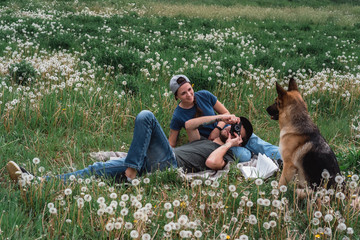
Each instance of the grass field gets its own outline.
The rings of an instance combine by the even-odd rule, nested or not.
[[[134,118],[143,109],[152,110],[168,135],[171,116],[177,104],[169,90],[168,83],[172,75],[183,73],[191,79],[195,90],[208,89],[233,113],[246,116],[252,121],[257,135],[274,144],[278,144],[279,136],[278,122],[271,121],[265,110],[275,99],[275,81],[285,86],[290,77],[296,78],[313,119],[335,152],[349,188],[354,189],[359,182],[360,152],[360,1],[254,0],[231,0],[221,1],[107,0],[45,1],[2,0],[0,4],[0,132],[0,239],[178,239],[182,238],[207,239],[276,239],[327,239],[360,239],[359,211],[351,208],[339,189],[333,191],[320,191],[306,201],[299,201],[294,196],[294,186],[277,190],[278,175],[263,183],[244,180],[235,166],[226,177],[217,182],[205,181],[183,182],[175,170],[144,176],[132,186],[126,187],[104,179],[89,179],[74,180],[69,186],[56,181],[39,184],[35,180],[24,193],[8,178],[5,166],[11,159],[40,175],[53,175],[80,169],[94,162],[89,156],[90,152],[105,151],[127,151],[132,138]],[[315,198],[321,199],[324,207],[320,212],[315,209]],[[181,144],[186,142],[186,134],[181,132]]]

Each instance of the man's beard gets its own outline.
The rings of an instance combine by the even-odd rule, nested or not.
[[[226,137],[222,134],[220,132],[220,137],[219,135],[220,140],[224,143],[226,143],[226,142],[228,138],[229,137]]]

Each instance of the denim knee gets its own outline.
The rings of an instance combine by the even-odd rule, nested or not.
[[[151,111],[147,110],[143,110],[137,115],[136,120],[137,121],[146,120],[150,120],[156,117],[154,115]]]

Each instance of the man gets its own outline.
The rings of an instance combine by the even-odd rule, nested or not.
[[[242,124],[240,127],[240,118],[233,115],[228,115],[208,116],[192,119],[186,122],[186,130],[189,137],[190,143],[184,145],[173,149],[170,145],[166,136],[157,120],[152,112],[146,110],[139,113],[135,121],[134,133],[132,142],[129,149],[128,154],[125,158],[103,162],[98,162],[81,170],[57,176],[65,181],[72,175],[79,177],[87,177],[93,175],[113,178],[130,181],[145,172],[152,172],[156,170],[164,170],[170,167],[176,168],[182,166],[186,172],[196,172],[208,169],[218,170],[223,168],[227,162],[234,160],[232,153],[229,149],[234,146],[238,146],[245,145],[249,136],[251,136],[253,130],[250,122],[245,118],[241,117]],[[238,131],[231,134],[231,125],[221,131],[220,136],[212,141],[207,139],[201,138],[198,128],[217,121],[224,121],[225,123],[235,125],[239,127]],[[24,169],[20,167],[14,162],[10,161],[7,165],[7,169],[12,180],[17,181],[24,175],[32,176]],[[20,185],[26,184],[23,181],[19,181]]]

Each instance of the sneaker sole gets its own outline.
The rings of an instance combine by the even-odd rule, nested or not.
[[[17,182],[20,176],[21,176],[21,172],[22,172],[20,168],[15,162],[11,161],[6,165],[6,169],[7,168],[10,178],[14,181]]]

